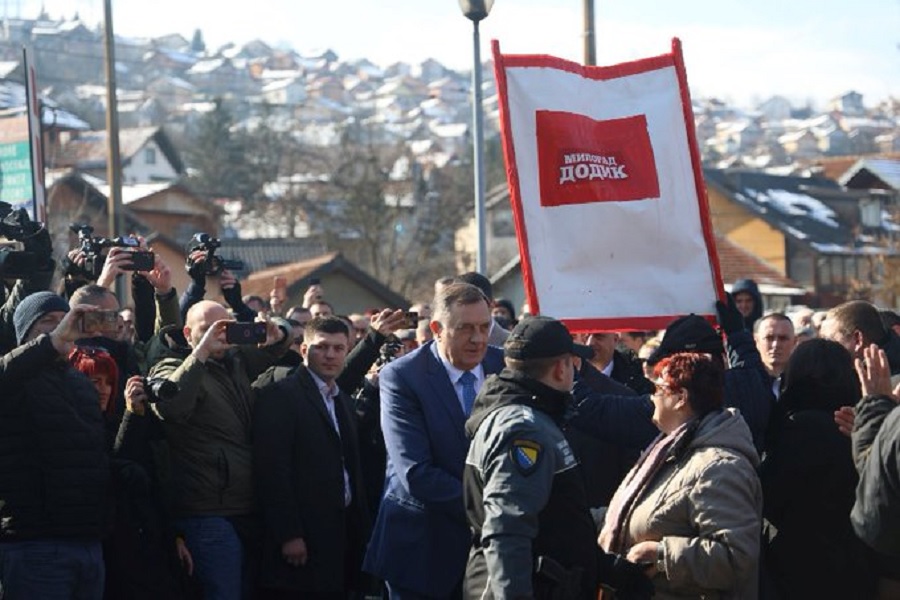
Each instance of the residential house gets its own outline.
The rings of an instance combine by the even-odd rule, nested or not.
[[[158,233],[173,241],[185,248],[195,233],[201,232],[216,236],[219,232],[219,223],[222,210],[211,202],[195,194],[184,185],[167,183],[143,183],[122,186],[122,201],[131,216],[145,225],[147,229]],[[105,183],[95,186],[101,194],[108,197],[109,187]]]
[[[254,93],[257,88],[248,70],[239,59],[232,59],[219,57],[200,60],[184,73],[184,78],[191,82],[202,93],[212,96],[234,95],[240,96]]]
[[[181,77],[200,60],[193,54],[188,52],[181,52],[174,50],[163,48],[156,48],[147,52],[142,58],[145,71],[150,78],[177,77]]]
[[[792,108],[791,102],[782,96],[776,95],[758,105],[756,110],[768,121],[777,121],[791,118]]]
[[[829,100],[828,109],[849,116],[861,116],[865,114],[865,108],[863,104],[863,95],[854,91],[850,91],[842,95]]]
[[[157,37],[151,39],[151,47],[159,49],[169,50],[182,53],[191,53],[191,45],[189,40],[178,32]]]
[[[296,76],[291,78],[272,81],[263,86],[262,91],[262,98],[267,104],[275,106],[291,106],[302,104],[307,98],[307,92],[305,83],[301,77]]]
[[[161,126],[146,128],[124,129],[119,132],[119,140],[123,183],[128,184],[173,181],[184,173],[185,166],[177,150]],[[92,131],[79,134],[61,146],[53,164],[49,164],[48,168],[72,168],[87,174],[102,178],[106,178],[107,153],[107,135],[105,131]]]
[[[851,297],[862,295],[877,297],[884,259],[895,254],[891,239],[900,229],[890,218],[888,198],[877,190],[848,190],[831,180],[815,177],[779,176],[752,171],[705,169],[711,218],[715,231],[778,270],[783,275],[811,290],[813,305],[831,306]],[[881,301],[893,306],[895,298],[885,297]]]
[[[851,189],[875,189],[892,191],[900,201],[900,153],[893,157],[862,157],[837,179],[840,184]]]
[[[147,86],[148,93],[161,103],[162,107],[168,112],[174,111],[181,106],[190,102],[194,97],[196,90],[195,86],[186,80],[173,76],[164,76],[150,82]]]
[[[794,160],[799,159],[810,158],[819,154],[819,143],[814,133],[808,129],[802,129],[802,130],[786,133],[778,138],[778,142],[783,148],[785,153]]]
[[[503,183],[494,187],[485,196],[485,226],[487,269],[488,273],[496,273],[514,257],[518,255],[518,246],[507,184]],[[457,232],[455,245],[457,261],[456,268],[459,273],[474,270],[477,245],[477,232],[474,216]]]
[[[255,272],[242,281],[242,293],[253,294],[268,298],[272,288],[274,277],[284,277],[287,282],[287,297],[286,306],[302,304],[303,296],[313,280],[318,279],[323,289],[326,300],[332,304],[337,314],[349,314],[375,308],[408,308],[410,304],[409,300],[383,285],[338,253],[332,252],[317,257],[285,264]]]

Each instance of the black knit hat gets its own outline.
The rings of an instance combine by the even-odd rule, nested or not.
[[[48,313],[59,311],[67,313],[70,309],[66,300],[60,296],[48,291],[42,291],[30,295],[23,299],[17,307],[13,316],[13,321],[18,345],[21,344],[36,321]]]
[[[720,354],[724,351],[724,348],[721,337],[707,320],[695,314],[691,314],[674,320],[666,329],[664,336],[660,344],[647,361],[647,365],[654,365],[670,355],[681,352]]]

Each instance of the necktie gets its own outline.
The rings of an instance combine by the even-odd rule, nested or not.
[[[468,416],[471,412],[476,396],[475,386],[476,376],[470,371],[466,371],[460,376],[459,381],[462,387],[462,395],[465,414]]]

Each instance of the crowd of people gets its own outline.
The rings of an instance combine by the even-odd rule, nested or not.
[[[47,599],[532,598],[900,598],[900,431],[894,375],[900,375],[900,317],[861,300],[824,311],[765,312],[756,284],[741,280],[716,305],[716,323],[696,315],[681,316],[660,332],[570,332],[552,316],[517,314],[511,302],[493,298],[489,280],[474,272],[437,280],[434,297],[405,311],[392,306],[337,316],[321,283],[311,283],[299,306],[286,306],[284,282],[274,281],[270,298],[242,296],[239,281],[204,248],[194,248],[185,266],[193,281],[180,297],[171,282],[171,266],[152,254],[152,269],[138,270],[136,254],[148,251],[142,239],[91,257],[81,246],[57,269],[45,229],[30,232],[27,248],[36,255],[36,270],[5,279],[0,320],[0,579],[3,599]],[[122,277],[131,284],[133,305],[122,307],[112,290]],[[224,304],[206,298],[212,278],[222,290]],[[63,273],[58,292],[49,291],[56,271]]]

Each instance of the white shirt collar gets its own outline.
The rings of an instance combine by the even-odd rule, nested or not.
[[[308,371],[325,399],[328,400],[330,396],[336,396],[340,391],[335,380],[331,387],[323,380],[311,369],[307,368]]]
[[[614,366],[614,360],[610,360],[608,364],[601,371],[605,376],[611,377]]]
[[[455,387],[458,383],[460,378],[466,371],[460,369],[451,364],[449,360],[442,353],[436,340],[432,345],[432,350],[444,367],[450,379]],[[475,376],[475,389],[478,391],[485,378],[483,366],[480,362],[476,367],[469,371]]]

